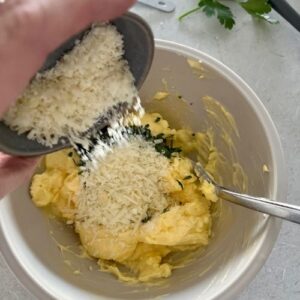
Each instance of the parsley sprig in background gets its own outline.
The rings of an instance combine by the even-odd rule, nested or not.
[[[218,0],[199,0],[197,7],[196,7],[180,16],[179,19],[180,21],[189,15],[198,11],[202,11],[209,17],[216,16],[219,21],[221,25],[228,29],[232,29],[235,24],[234,16],[230,8],[222,3]],[[270,5],[267,0],[234,0],[239,5],[248,13],[252,16],[263,20],[268,22],[272,24],[278,23],[278,21],[270,17],[268,14],[272,9]]]

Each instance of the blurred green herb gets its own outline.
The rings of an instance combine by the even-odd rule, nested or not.
[[[277,22],[279,21],[272,18],[267,14],[272,11],[272,7],[269,5],[267,0],[249,0],[247,1],[239,2],[242,8],[252,16],[257,17],[266,21],[272,24],[274,24],[279,23]]]
[[[235,24],[234,16],[230,8],[222,3],[218,0],[199,0],[197,7],[196,7],[189,11],[183,14],[179,17],[179,21],[190,15],[198,11],[202,11],[209,17],[216,16],[222,26],[223,26],[227,29],[231,30]],[[270,5],[267,0],[234,0],[239,5],[248,13],[252,16],[263,20],[269,23],[274,24],[278,23],[278,21],[270,17],[268,14],[272,9]]]

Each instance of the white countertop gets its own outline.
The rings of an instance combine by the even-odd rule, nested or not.
[[[300,205],[300,60],[300,33],[274,12],[274,16],[280,20],[280,25],[269,25],[254,21],[245,13],[241,9],[235,8],[236,25],[232,31],[225,30],[214,20],[210,20],[201,13],[188,17],[184,22],[178,22],[177,17],[195,4],[197,0],[172,0],[177,6],[176,12],[169,14],[156,11],[138,4],[133,10],[144,17],[149,23],[154,31],[155,37],[185,44],[205,52],[221,61],[237,73],[253,88],[268,110],[280,134],[286,160],[289,179],[289,185],[288,202]],[[300,299],[300,227],[284,221],[280,235],[272,252],[265,265],[250,285],[239,296],[238,300],[263,300]],[[0,299],[6,300],[21,299],[34,299],[26,289],[20,285],[6,265],[0,253]],[[300,0],[295,0],[288,1],[300,12]]]

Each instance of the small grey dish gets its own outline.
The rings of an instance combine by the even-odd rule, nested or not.
[[[124,48],[125,52],[124,57],[128,62],[132,73],[135,79],[135,84],[138,89],[141,87],[146,78],[151,66],[154,54],[154,39],[153,34],[149,26],[142,18],[135,14],[129,12],[111,22],[124,37]],[[33,140],[28,140],[26,133],[19,135],[14,131],[13,131],[0,120],[0,151],[13,155],[20,156],[37,156],[53,152],[65,148],[71,145],[63,137],[59,143],[50,148],[43,145]],[[42,72],[53,67],[62,56],[73,48],[76,40],[81,40],[90,28],[86,28],[81,32],[73,36],[48,56],[44,64],[40,70]]]

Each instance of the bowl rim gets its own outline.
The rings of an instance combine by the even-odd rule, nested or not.
[[[282,146],[278,132],[274,123],[269,113],[263,103],[249,85],[238,75],[232,70],[220,61],[201,51],[185,45],[171,41],[166,40],[156,39],[156,45],[159,49],[163,49],[178,53],[178,54],[196,59],[204,62],[221,74],[234,86],[243,94],[245,99],[254,111],[261,123],[264,129],[269,142],[273,146],[271,149],[271,155],[273,163],[273,187],[271,191],[271,195],[275,201],[278,199],[284,203],[287,198],[287,174],[284,156]],[[259,246],[257,247],[257,251],[253,253],[252,258],[235,279],[225,286],[211,299],[229,300],[235,297],[250,283],[258,272],[263,266],[270,254],[273,248],[279,234],[281,228],[282,220],[268,215],[266,222],[266,227]]]
[[[273,199],[278,199],[285,201],[287,194],[287,187],[286,170],[282,148],[279,136],[275,126],[268,112],[259,98],[243,79],[221,62],[207,54],[196,49],[177,43],[171,41],[155,39],[155,48],[165,50],[202,61],[210,66],[223,76],[244,95],[245,99],[255,112],[264,129],[269,142],[272,146],[271,151],[272,160],[274,164],[273,177],[273,186],[271,192]],[[256,250],[252,255],[248,262],[238,274],[225,285],[210,299],[220,299],[224,300],[234,298],[250,283],[256,274],[261,268],[267,259],[274,245],[279,233],[281,225],[281,220],[269,216],[266,220],[265,229]],[[24,268],[22,263],[13,251],[8,239],[9,233],[5,232],[1,216],[4,212],[0,210],[0,249],[5,260],[8,266],[12,271],[19,282],[28,290],[39,299],[56,299],[55,291],[51,291],[46,287],[41,286],[31,273]],[[197,297],[201,292],[196,285],[179,293],[182,296]]]

